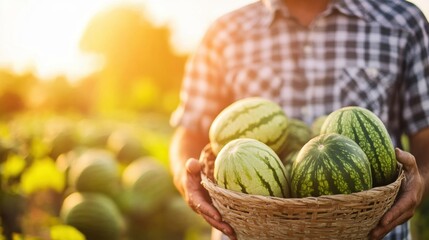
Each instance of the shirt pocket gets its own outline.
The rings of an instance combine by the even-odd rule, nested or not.
[[[363,68],[357,67],[347,68],[343,69],[335,80],[334,93],[340,106],[359,106],[370,110],[382,119],[383,123],[387,121],[388,115],[389,104],[394,96],[394,84],[396,80],[396,75],[392,72],[382,70],[372,67],[365,67]]]

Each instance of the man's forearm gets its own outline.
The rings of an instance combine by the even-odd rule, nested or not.
[[[190,131],[186,129],[180,127],[174,132],[170,146],[170,167],[173,174],[175,185],[182,194],[182,187],[180,183],[180,180],[185,171],[185,167],[186,161],[190,158],[198,158],[203,148],[208,142],[208,138],[202,135],[195,132]]]
[[[423,197],[425,198],[429,197],[429,128],[427,128],[422,130],[410,138],[410,142],[411,152],[414,156],[416,160],[419,170],[421,176],[422,176],[425,186],[425,191]]]

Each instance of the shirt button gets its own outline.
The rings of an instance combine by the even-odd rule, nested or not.
[[[306,117],[309,113],[309,110],[307,106],[303,106],[301,109],[301,112],[302,116]]]
[[[378,71],[377,69],[373,67],[370,67],[366,69],[366,71],[367,75],[371,78],[376,78],[378,75]]]
[[[306,54],[310,54],[312,51],[312,46],[310,45],[305,45],[303,51],[304,49],[304,53]]]

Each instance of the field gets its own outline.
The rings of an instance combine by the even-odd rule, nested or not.
[[[0,122],[1,220],[2,239],[80,239],[73,228],[67,225],[61,215],[61,210],[64,199],[73,192],[78,192],[69,175],[70,170],[76,159],[86,151],[96,149],[111,152],[118,164],[118,191],[110,197],[121,212],[120,217],[124,224],[120,239],[138,240],[143,239],[184,239],[188,240],[209,239],[210,227],[197,215],[189,209],[171,184],[171,175],[144,182],[140,195],[130,194],[129,185],[124,179],[126,170],[131,163],[140,161],[157,162],[164,170],[168,171],[168,146],[172,130],[168,123],[168,114],[122,114],[118,117],[102,118],[90,118],[77,115],[64,115],[32,113],[17,114],[13,119]],[[415,239],[428,239],[428,227],[429,205],[427,200],[419,209],[412,220],[412,233]],[[95,192],[103,189],[94,189]],[[161,191],[159,186],[164,186]]]
[[[82,51],[103,58],[102,64],[89,74],[72,82],[65,74],[42,80],[33,68],[18,73],[9,68],[0,69],[0,240],[18,239],[39,240],[83,240],[83,233],[69,225],[83,222],[88,240],[144,240],[148,239],[197,240],[210,239],[210,226],[187,206],[173,186],[168,164],[168,149],[173,130],[169,123],[170,114],[178,106],[179,92],[188,55],[176,52],[171,46],[170,27],[154,25],[139,9],[131,7],[117,7],[101,12],[90,21],[79,41]],[[429,199],[418,210],[412,220],[412,233],[415,239],[429,239]],[[49,39],[56,37],[51,31],[47,31]],[[80,213],[77,208],[85,208]]]
[[[187,206],[172,185],[171,176],[166,174],[161,177],[146,177],[144,182],[139,185],[140,189],[139,194],[134,194],[130,189],[136,186],[126,182],[124,172],[131,163],[139,161],[144,162],[156,162],[156,166],[162,169],[157,171],[168,172],[168,145],[172,129],[168,126],[168,117],[160,114],[128,115],[122,114],[120,118],[89,119],[76,116],[43,115],[26,113],[0,123],[1,197],[1,223],[3,239],[70,239],[70,227],[61,216],[62,205],[65,198],[74,192],[85,191],[104,192],[101,188],[76,185],[70,175],[70,170],[78,157],[93,149],[109,151],[118,164],[118,178],[111,182],[107,189],[118,189],[114,192],[107,193],[120,211],[120,218],[124,225],[121,230],[121,239],[201,239],[208,238],[210,230],[209,226]],[[142,167],[136,172],[127,174],[144,175],[146,170]],[[88,180],[96,183],[97,178]],[[24,238],[12,238],[19,236]]]

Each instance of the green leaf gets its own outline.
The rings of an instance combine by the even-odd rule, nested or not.
[[[62,192],[64,190],[66,181],[64,173],[57,168],[53,160],[49,158],[43,158],[45,159],[36,160],[22,175],[21,183],[21,187],[22,191],[26,194],[30,194],[41,190],[48,189],[52,189],[58,192]]]
[[[69,225],[55,225],[50,228],[50,236],[52,240],[84,240],[86,239],[84,235],[78,230],[74,227]]]
[[[7,179],[11,177],[15,177],[22,173],[26,165],[26,161],[25,160],[21,155],[13,154],[11,155],[9,155],[7,159],[3,165],[3,169],[2,173],[6,180]]]
[[[21,234],[15,233],[13,233],[12,239],[15,240],[43,240],[40,238],[29,236],[25,236]]]
[[[0,138],[7,139],[5,138],[10,139],[10,130],[9,126],[5,123],[4,122],[0,122]]]
[[[30,151],[34,158],[41,158],[47,156],[51,149],[51,146],[45,142],[41,139],[33,139],[32,144],[31,142],[31,147]]]

